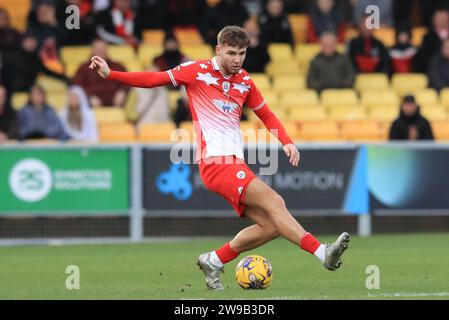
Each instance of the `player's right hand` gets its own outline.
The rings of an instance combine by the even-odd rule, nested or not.
[[[99,75],[103,78],[107,78],[108,77],[110,73],[110,69],[108,65],[104,59],[98,56],[93,56],[90,61],[91,61],[91,63],[89,67],[89,69],[96,70]]]

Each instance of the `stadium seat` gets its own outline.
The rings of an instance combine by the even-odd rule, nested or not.
[[[308,70],[309,65],[311,61],[321,50],[320,45],[316,44],[297,44],[295,47],[295,56],[301,70],[305,72]]]
[[[340,139],[338,124],[336,122],[330,121],[323,122],[322,120],[318,122],[300,122],[299,129],[299,139],[309,141],[335,141]]]
[[[321,107],[290,107],[288,110],[288,114],[290,119],[292,120],[307,121],[313,121],[326,120],[327,116],[327,113],[325,108]]]
[[[163,44],[163,40],[165,36],[165,31],[160,29],[157,29],[153,30],[144,30],[143,33],[143,39],[144,45],[160,46],[160,48]]]
[[[293,60],[288,60],[290,61],[272,61],[266,66],[265,70],[268,75],[272,77],[283,76],[297,76],[301,75],[299,67],[297,62]]]
[[[21,32],[25,32],[27,28],[28,18],[31,6],[31,0],[17,0],[13,1],[9,0],[0,0],[0,7],[5,9],[8,13],[10,18],[10,23],[13,28],[17,29]]]
[[[421,107],[420,110],[421,113],[427,120],[432,121],[444,121],[448,119],[447,116],[447,111],[445,108],[441,107],[429,106],[431,107]]]
[[[253,142],[257,142],[258,134],[258,125],[256,122],[248,121],[243,121],[240,123],[240,127],[241,133],[245,143]]]
[[[180,48],[181,52],[190,60],[209,60],[214,54],[213,50],[211,46],[207,44],[200,44],[196,45],[185,45]]]
[[[271,90],[271,85],[269,77],[266,74],[262,73],[253,73],[251,74],[250,75],[251,79],[262,92],[263,93],[267,90]]]
[[[134,127],[130,124],[126,123],[117,123],[113,124],[99,124],[99,136],[101,142],[131,142],[135,141],[135,131]]]
[[[416,102],[422,107],[438,107],[439,105],[439,98],[437,93],[435,89],[427,88],[429,89],[420,90],[416,92],[415,93]]]
[[[368,118],[372,120],[381,121],[392,121],[399,116],[399,108],[392,108],[388,106],[375,106],[373,107],[369,107],[368,110]]]
[[[140,125],[139,131],[138,140],[142,142],[162,142],[166,143],[173,142],[177,142],[177,140],[171,140],[171,138],[176,139],[176,128],[174,123],[170,122],[165,123],[147,124]]]
[[[187,45],[200,45],[204,44],[203,38],[202,37],[198,30],[194,28],[190,28],[186,29],[176,28],[174,31],[175,35],[179,42],[180,46]]]
[[[355,84],[355,88],[360,92],[371,91],[376,91],[385,90],[389,89],[389,81],[387,75],[382,73],[373,73],[371,74],[358,74],[356,78]]]
[[[11,104],[13,108],[13,109],[18,110],[25,106],[29,99],[29,93],[27,92],[14,92],[11,98]]]
[[[293,53],[292,48],[289,44],[279,43],[272,43],[268,45],[268,52],[270,56],[270,60],[272,61],[279,62],[284,62],[291,61],[293,58]]]
[[[66,66],[69,65],[79,65],[88,61],[91,56],[91,54],[92,50],[90,46],[65,46],[60,49],[60,52],[61,58],[63,62]]]
[[[161,46],[150,44],[141,44],[138,49],[138,58],[141,64],[145,69],[153,64],[153,61],[155,57],[160,55],[163,51],[163,47]]]
[[[273,78],[273,89],[279,94],[287,93],[292,92],[296,92],[300,90],[302,90],[306,88],[305,78],[301,76],[278,76]]]
[[[49,91],[48,93],[47,91],[47,102],[50,106],[54,108],[56,112],[58,112],[62,110],[67,104],[68,99],[67,94],[66,92],[53,92]]]
[[[387,141],[389,138],[389,134],[392,123],[392,121],[388,120],[384,120],[386,121],[377,121],[378,125],[379,123],[380,135],[380,139],[384,141]]]
[[[423,37],[428,31],[426,27],[414,27],[412,31],[412,45],[416,47],[421,47]]]
[[[96,120],[99,125],[108,124],[116,124],[125,123],[127,119],[126,118],[125,110],[119,107],[111,106],[103,106],[105,107],[94,108],[93,110]]]
[[[449,88],[445,88],[440,91],[440,99],[441,103],[445,108],[449,108]]]
[[[267,92],[262,92],[262,96],[263,96],[265,101],[270,108],[280,108],[280,102],[279,97],[275,91],[265,91]]]
[[[304,14],[289,14],[288,17],[291,27],[295,43],[304,43],[306,40],[306,36],[308,20],[308,15]]]
[[[394,28],[384,27],[383,27],[379,29],[374,29],[374,36],[380,41],[387,47],[391,47],[395,45],[396,41],[395,36],[395,32]]]
[[[380,130],[379,123],[375,121],[352,121],[350,122],[342,122],[340,130],[341,130],[341,138],[350,141],[376,141],[380,140],[381,136]]]
[[[408,94],[412,94],[419,90],[426,89],[428,85],[428,77],[424,74],[420,74],[416,73],[414,74],[394,74],[392,77],[392,88],[401,96]]]
[[[352,89],[327,89],[322,91],[321,96],[321,101],[323,106],[331,108],[334,107],[342,106],[346,107],[351,106],[357,106],[358,102],[356,91]]]
[[[67,84],[61,80],[48,76],[41,75],[37,78],[36,83],[43,87],[47,94],[54,93],[65,93],[67,90]]]
[[[314,90],[307,89],[309,90],[303,90],[295,92],[291,92],[285,93],[280,96],[280,104],[285,108],[299,107],[314,108],[319,106],[319,100],[317,92]]]
[[[138,59],[133,59],[135,60],[126,61],[128,62],[124,63],[124,66],[128,72],[136,72],[143,71],[144,67],[143,69],[142,65]]]
[[[369,108],[374,107],[381,107],[398,108],[400,103],[399,98],[395,91],[391,90],[386,90],[384,91],[365,91],[361,92],[361,104],[364,106]]]
[[[66,65],[65,66],[65,75],[69,78],[73,78],[75,75],[77,71],[81,64],[79,63],[70,63]]]
[[[329,108],[329,118],[333,120],[344,121],[365,120],[367,117],[367,113],[365,108],[361,106],[350,106],[341,105],[337,106],[334,106]]]
[[[135,61],[137,57],[135,52],[132,46],[124,45],[110,45],[108,48],[108,52],[110,59],[125,64],[131,61]]]
[[[432,121],[431,124],[432,130],[436,140],[445,141],[449,141],[449,122],[447,121]]]

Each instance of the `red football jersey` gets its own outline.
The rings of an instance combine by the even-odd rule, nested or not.
[[[253,110],[257,110],[263,107],[265,103],[261,94],[246,71],[241,69],[238,74],[228,76],[221,73],[215,57],[210,60],[189,61],[167,71],[174,86],[184,85],[188,94],[194,127],[197,137],[198,148],[196,158],[197,160],[214,156],[225,156],[234,155],[243,160],[243,142],[240,130],[240,121],[243,105],[247,106]]]

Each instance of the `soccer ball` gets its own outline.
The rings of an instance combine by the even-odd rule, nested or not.
[[[264,289],[268,287],[272,281],[272,267],[269,261],[265,258],[261,256],[257,255],[251,255],[243,258],[238,264],[236,268],[236,280],[239,285],[244,289]]]

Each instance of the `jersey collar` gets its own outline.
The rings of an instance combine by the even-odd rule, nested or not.
[[[212,65],[214,70],[219,71],[221,74],[225,79],[229,79],[235,75],[226,75],[222,72],[221,71],[218,64],[217,58],[215,55],[211,60]]]

